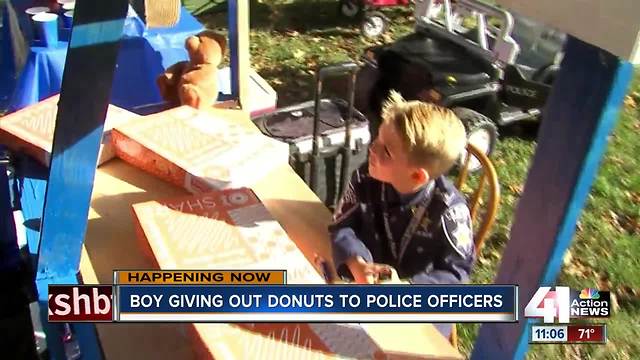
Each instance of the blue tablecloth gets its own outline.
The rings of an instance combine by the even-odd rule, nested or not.
[[[175,63],[187,59],[187,53],[184,47],[184,41],[189,36],[203,30],[203,26],[183,7],[179,23],[172,28],[154,29],[145,29],[139,18],[135,15],[127,20],[118,58],[112,90],[111,103],[132,110],[139,106],[160,102],[161,98],[154,79],[165,69]],[[68,43],[60,40],[57,47],[46,48],[35,45],[31,46],[28,59],[17,81],[8,107],[11,112],[39,101],[60,91]]]

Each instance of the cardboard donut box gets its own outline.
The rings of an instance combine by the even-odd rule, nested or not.
[[[133,205],[135,224],[143,248],[147,248],[147,254],[156,261],[160,269],[202,269],[287,270],[287,283],[310,284],[323,283],[323,279],[290,238],[285,231],[251,190],[247,188],[239,188],[220,191],[214,191],[171,199],[145,202]]]
[[[279,165],[288,164],[289,149],[288,145],[265,136],[250,122],[239,122],[184,106],[161,112],[116,127],[112,133],[117,156],[153,175],[184,188],[193,193],[201,193],[211,190],[243,187],[251,185]]]
[[[0,118],[0,141],[14,151],[25,153],[43,165],[48,167],[50,163],[56,119],[58,107],[59,95],[55,95],[37,103]],[[112,128],[133,119],[141,118],[139,115],[113,105],[109,105],[107,111],[101,144],[98,157],[97,166],[115,157],[115,151],[111,140]]]

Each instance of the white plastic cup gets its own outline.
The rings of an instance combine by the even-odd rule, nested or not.
[[[75,2],[76,1],[62,4],[62,7],[64,11],[74,10],[75,6]]]
[[[29,15],[30,17],[39,13],[48,12],[50,8],[46,7],[31,7],[27,9],[26,8],[25,13]]]
[[[31,19],[33,15],[35,15],[39,13],[48,12],[50,8],[46,7],[31,7],[27,9],[26,8],[25,12],[30,19]],[[31,32],[33,35],[33,39],[38,39],[38,37],[35,25],[33,21],[32,20],[30,21],[31,25]]]
[[[35,14],[32,18],[35,26],[36,34],[39,39],[45,47],[52,47],[58,44],[58,15],[56,14],[45,12]]]

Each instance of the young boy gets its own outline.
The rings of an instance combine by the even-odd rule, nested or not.
[[[466,134],[462,123],[451,110],[418,101],[406,102],[397,92],[392,92],[382,111],[382,123],[377,137],[370,147],[368,163],[355,172],[336,209],[333,223],[329,228],[332,241],[334,262],[340,276],[350,277],[357,283],[376,283],[382,273],[396,273],[402,282],[418,284],[449,284],[467,281],[474,259],[474,251],[469,210],[463,197],[443,175],[449,171],[466,146]]]

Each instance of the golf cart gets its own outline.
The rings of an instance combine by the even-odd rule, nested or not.
[[[541,114],[557,70],[565,35],[556,33],[526,19],[514,17],[505,10],[475,0],[458,0],[453,7],[450,0],[444,0],[443,10],[438,16],[432,7],[439,6],[440,0],[425,0],[416,2],[416,31],[392,43],[368,48],[363,57],[365,64],[359,73],[355,103],[357,108],[368,117],[373,124],[373,132],[377,131],[381,106],[391,89],[399,91],[406,99],[428,101],[452,108],[465,124],[470,142],[489,156],[495,148],[499,127],[526,121],[539,121]]]

